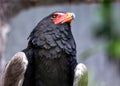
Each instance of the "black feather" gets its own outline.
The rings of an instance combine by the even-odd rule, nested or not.
[[[53,22],[51,19],[51,15],[55,14],[54,13],[45,18],[41,21],[38,24],[33,30],[28,38],[29,40],[27,49],[23,50],[23,52],[25,52],[28,59],[29,63],[25,76],[24,83],[23,81],[23,86],[72,86],[73,82],[74,74],[74,69],[77,64],[76,58],[76,46],[71,30],[70,23],[58,24],[57,25],[53,23]]]

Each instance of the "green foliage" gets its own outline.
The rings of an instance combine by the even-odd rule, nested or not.
[[[86,59],[88,58],[94,54],[94,49],[88,48],[90,49],[87,49],[81,53],[79,57],[83,57],[81,58]]]
[[[103,23],[99,23],[101,24],[96,28],[95,32],[96,31],[95,35],[97,36],[95,37],[102,37],[103,39],[107,39],[108,44],[107,51],[110,56],[111,57],[115,59],[119,59],[120,61],[120,36],[118,34],[120,34],[120,32],[117,32],[116,34],[115,28],[113,28],[114,24],[113,19],[113,15],[111,7],[111,4],[112,0],[103,0],[103,5],[102,3],[103,6],[101,12],[102,15],[98,16],[101,18],[102,22]]]
[[[115,39],[117,40],[112,40],[109,45],[108,48],[108,52],[110,56],[111,54],[111,58],[113,58],[119,60],[120,60],[120,40],[118,39],[119,40]]]
[[[95,35],[98,37],[103,37],[108,39],[112,39],[110,38],[114,36],[113,34],[113,30],[111,29],[114,29],[110,26],[112,26],[112,18],[111,5],[111,0],[103,0],[103,2],[102,6],[103,4],[102,9],[100,13],[102,15],[98,16],[101,18],[102,22],[103,23],[99,23],[101,24],[96,28],[95,32],[96,31]]]

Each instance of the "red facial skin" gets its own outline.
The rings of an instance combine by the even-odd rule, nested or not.
[[[74,14],[72,13],[56,13],[50,18],[53,20],[54,24],[62,24],[66,22],[71,22],[73,19]]]

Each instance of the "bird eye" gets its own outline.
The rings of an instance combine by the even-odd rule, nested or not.
[[[57,14],[55,14],[51,16],[53,17],[51,18],[56,18],[57,16]]]

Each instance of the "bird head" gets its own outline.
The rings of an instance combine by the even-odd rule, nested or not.
[[[40,23],[43,23],[44,22],[44,23],[47,22],[47,24],[50,24],[51,25],[51,24],[54,24],[54,25],[62,25],[66,23],[68,24],[70,24],[75,17],[75,14],[71,12],[62,12],[62,11],[57,11],[52,13],[53,13],[43,19]],[[45,21],[45,22],[44,21]],[[49,23],[48,22],[49,22]],[[49,25],[48,26],[49,26]]]
[[[52,20],[54,24],[60,24],[67,23],[71,23],[71,21],[75,18],[75,14],[74,13],[66,12],[67,13],[63,12],[54,12],[51,16],[51,20]]]
[[[75,14],[70,12],[65,12],[57,11],[55,12],[54,12],[41,20],[33,30],[28,38],[29,40],[29,44],[33,46],[38,47],[38,46],[42,48],[48,49],[52,47],[56,47],[58,45],[61,49],[63,48],[67,48],[62,50],[67,50],[65,51],[70,50],[67,52],[71,52],[73,49],[74,51],[76,46],[75,45],[74,39],[72,35],[71,29],[71,25],[70,25],[72,21],[75,17]],[[72,46],[69,46],[70,45]]]

